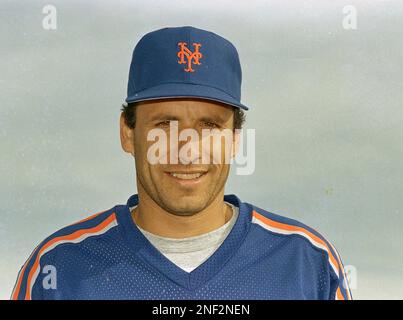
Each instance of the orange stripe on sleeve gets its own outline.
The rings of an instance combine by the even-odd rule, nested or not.
[[[340,287],[338,287],[336,291],[336,299],[339,300],[345,300],[345,299],[341,292]]]
[[[117,219],[114,213],[96,226],[88,229],[77,230],[71,234],[54,238],[42,246],[38,253],[33,266],[30,271],[28,275],[26,291],[25,297],[26,301],[31,299],[31,281],[39,266],[39,262],[42,254],[46,249],[60,241],[69,240],[74,240],[86,234],[91,234],[100,231],[108,226],[112,222]]]
[[[23,266],[18,276],[17,283],[12,294],[11,300],[18,300],[20,289],[22,282],[23,277],[24,279],[25,270],[27,266],[30,262],[32,257],[36,251],[39,246],[39,244],[33,251]]]
[[[14,300],[18,300],[19,295],[22,282],[25,272],[27,266],[30,262],[32,257],[36,251],[39,246],[39,244],[33,251],[23,266],[18,276],[17,282],[13,291],[11,299]],[[92,215],[77,222],[70,225],[68,226],[72,226],[86,221],[92,220],[94,218],[107,211],[108,210],[104,210],[104,211],[99,212]]]
[[[298,232],[302,233],[313,240],[314,241],[325,247],[328,254],[329,258],[335,267],[337,271],[338,274],[339,272],[339,265],[337,261],[333,255],[326,242],[311,232],[301,227],[278,222],[270,219],[260,214],[255,211],[253,211],[253,216],[261,221],[266,224],[274,228],[292,232]]]
[[[348,279],[345,272],[344,267],[342,263],[339,255],[337,251],[333,245],[331,244],[330,244],[333,250],[336,254],[337,259],[339,263],[339,266],[342,272],[343,277],[344,279],[343,284],[343,286],[345,281],[346,287],[344,288],[347,294],[347,298],[348,300],[352,300],[352,298],[350,292],[348,281]]]

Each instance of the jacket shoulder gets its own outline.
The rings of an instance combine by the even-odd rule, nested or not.
[[[340,264],[338,260],[338,255],[333,245],[320,233],[311,227],[297,220],[265,210],[254,205],[251,205],[253,209],[252,212],[252,223],[259,225],[265,230],[274,234],[288,236],[292,237],[296,236],[308,243],[312,248],[321,250],[325,253],[329,260],[329,262],[336,276],[339,276],[340,268]]]
[[[249,204],[252,208],[252,223],[259,225],[268,232],[269,232],[279,235],[298,237],[307,241],[312,248],[321,250],[323,252],[329,266],[330,275],[335,283],[337,284],[334,290],[334,295],[336,299],[351,299],[351,292],[349,288],[345,270],[339,254],[334,246],[320,233],[311,227],[297,220],[270,212],[254,205]]]
[[[117,225],[115,211],[115,207],[110,209],[96,213],[84,219],[75,222],[58,230],[43,240],[33,251],[21,268],[12,294],[11,299],[15,300],[20,299],[25,299],[29,300],[36,297],[32,297],[33,288],[40,269],[41,259],[47,254],[54,251],[59,245],[67,243],[79,243],[90,237],[104,234],[105,233],[112,228]]]

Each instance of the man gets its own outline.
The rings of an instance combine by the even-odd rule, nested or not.
[[[129,75],[128,93],[120,121],[120,137],[123,150],[135,157],[138,193],[130,197],[126,205],[118,205],[60,230],[43,241],[33,252],[21,269],[12,295],[12,299],[351,299],[342,262],[335,248],[316,231],[297,221],[271,213],[241,200],[236,195],[224,195],[224,188],[229,173],[230,161],[236,153],[240,129],[244,120],[243,110],[249,109],[240,102],[241,70],[237,51],[230,42],[214,33],[192,27],[163,28],[147,34],[137,44],[133,54]],[[213,145],[211,138],[218,135],[221,142],[221,132],[235,133],[218,147]],[[191,131],[190,135],[182,135],[186,130]]]

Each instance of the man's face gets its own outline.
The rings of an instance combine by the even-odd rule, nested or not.
[[[230,165],[224,161],[224,154],[226,146],[225,139],[221,139],[221,146],[219,150],[222,154],[220,163],[213,163],[213,144],[208,144],[211,148],[209,161],[203,164],[201,158],[203,153],[202,134],[203,129],[233,130],[233,108],[224,104],[216,103],[208,100],[184,98],[185,99],[172,99],[148,101],[138,104],[136,112],[136,125],[133,130],[134,138],[133,150],[135,155],[138,187],[140,192],[142,188],[161,208],[175,215],[192,215],[204,209],[219,196],[223,194],[223,189],[229,173]],[[177,121],[179,135],[185,129],[194,129],[200,139],[192,140],[193,151],[198,150],[198,156],[191,158],[192,162],[187,164],[181,163],[181,157],[179,151],[187,142],[189,147],[190,140],[180,141],[175,137],[170,136],[170,126],[174,123],[171,121]],[[147,141],[148,134],[155,129],[163,130],[166,134],[167,140],[167,147],[166,151],[167,163],[150,164],[149,148],[157,141]],[[178,156],[176,164],[171,156],[171,149]],[[172,147],[169,143],[170,139],[176,139],[177,147]],[[196,159],[199,163],[195,164]]]

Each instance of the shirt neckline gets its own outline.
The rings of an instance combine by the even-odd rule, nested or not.
[[[137,226],[138,229],[144,233],[158,239],[175,243],[176,242],[184,242],[207,238],[216,234],[218,234],[225,230],[229,228],[232,228],[235,223],[238,216],[238,214],[236,208],[232,203],[224,201],[231,207],[233,213],[232,214],[231,218],[224,224],[222,226],[208,232],[196,236],[181,238],[174,238],[164,237],[154,233],[145,230],[138,225]],[[133,210],[136,206],[132,207],[130,207],[130,212],[133,212]]]
[[[156,248],[152,244],[138,228],[131,216],[130,208],[138,204],[138,195],[135,194],[130,197],[125,205],[117,206],[116,209],[118,225],[121,226],[122,234],[131,249],[136,256],[153,268],[156,272],[183,287],[192,290],[202,285],[221,271],[227,262],[237,251],[244,241],[251,225],[252,209],[250,205],[242,202],[237,196],[232,194],[224,196],[224,200],[237,207],[239,211],[238,216],[231,230],[223,242],[209,258],[191,272],[186,272],[168,259]]]
[[[212,247],[216,246],[224,241],[233,227],[239,214],[238,212],[238,208],[229,202],[225,202],[232,208],[233,213],[230,220],[220,227],[209,232],[196,236],[181,238],[172,238],[160,236],[143,229],[140,226],[136,225],[139,230],[148,238],[158,242],[159,249],[165,250],[168,252],[189,252],[201,250],[205,249],[208,247]],[[136,207],[130,207],[131,212]],[[177,249],[173,248],[177,245]]]

